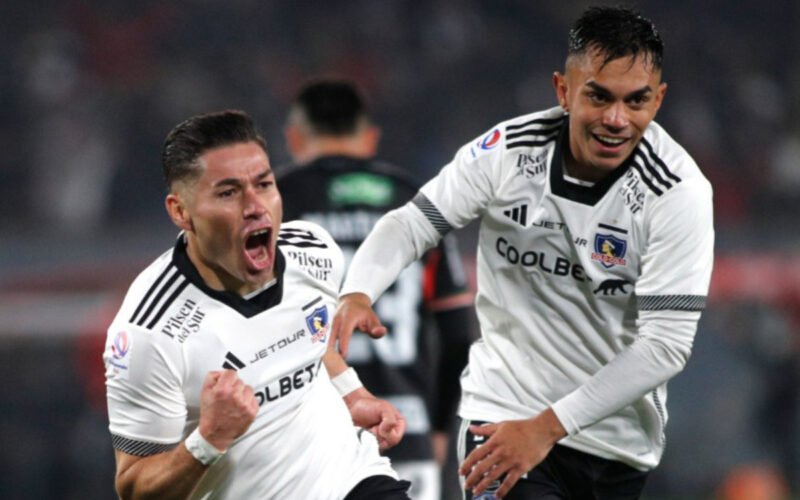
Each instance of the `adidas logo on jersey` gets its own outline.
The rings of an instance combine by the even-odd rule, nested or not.
[[[225,369],[237,370],[245,367],[245,364],[237,357],[233,353],[229,352],[225,355],[225,361],[222,366]]]
[[[505,210],[503,213],[505,216],[525,227],[527,226],[527,204],[524,204],[518,207],[515,207],[509,210]]]

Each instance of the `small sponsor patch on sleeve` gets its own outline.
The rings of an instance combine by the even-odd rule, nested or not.
[[[132,335],[124,331],[120,331],[114,337],[109,349],[109,355],[107,358],[107,376],[111,378],[128,379],[130,363],[132,355]]]
[[[499,128],[495,128],[480,138],[470,145],[469,159],[474,159],[479,157],[496,148],[500,142],[502,137],[502,134]]]

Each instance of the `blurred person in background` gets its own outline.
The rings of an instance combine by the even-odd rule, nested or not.
[[[265,143],[249,116],[235,110],[190,117],[170,131],[163,148],[162,163],[168,191],[165,202],[170,219],[182,230],[173,248],[163,254],[136,278],[109,330],[104,355],[110,428],[116,459],[116,489],[121,498],[254,498],[407,499],[408,482],[398,480],[387,459],[379,455],[379,448],[394,445],[404,433],[404,420],[390,404],[371,395],[335,351],[326,348],[329,322],[344,271],[343,254],[327,232],[315,224],[302,221],[282,223],[282,203],[268,159]],[[308,262],[328,262],[325,273],[309,274]]]
[[[377,343],[361,332],[355,335],[346,359],[375,394],[391,402],[405,416],[407,427],[403,440],[386,453],[400,477],[412,481],[410,496],[416,500],[440,499],[440,466],[445,460],[448,430],[454,418],[459,395],[458,378],[466,363],[470,341],[474,340],[477,327],[457,243],[451,235],[400,274],[397,281],[375,305],[388,331]],[[389,210],[400,206],[413,196],[420,186],[404,170],[375,159],[380,132],[371,120],[366,98],[355,82],[337,78],[318,78],[309,81],[299,90],[291,104],[285,130],[286,143],[294,164],[275,169],[284,199],[285,218],[312,221],[324,227],[340,245],[348,261],[379,218]],[[306,259],[309,273],[328,273],[325,263]]]
[[[346,355],[352,329],[381,333],[380,321],[370,305],[397,277],[401,270],[452,230],[480,217],[477,310],[483,337],[471,347],[468,368],[463,372],[459,450],[465,498],[639,498],[649,471],[659,464],[665,444],[666,382],[685,367],[706,299],[713,260],[712,188],[692,158],[653,120],[667,89],[661,78],[663,43],[652,22],[630,9],[601,7],[587,9],[571,27],[564,74],[556,71],[552,79],[559,106],[504,121],[469,143],[408,204],[382,217],[355,255],[344,284],[330,339]]]

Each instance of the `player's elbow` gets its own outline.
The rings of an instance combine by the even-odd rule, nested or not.
[[[652,353],[662,371],[667,379],[671,378],[681,372],[686,365],[691,354],[691,342],[664,341],[663,339],[651,339]]]

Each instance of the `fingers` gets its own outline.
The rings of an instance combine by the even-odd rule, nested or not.
[[[387,328],[380,324],[376,326],[372,326],[367,330],[365,330],[371,337],[376,338],[380,338],[388,332]]]
[[[376,434],[379,438],[379,444],[382,444],[382,450],[393,446],[400,442],[405,431],[406,423],[404,418],[398,413],[391,411],[385,412],[381,421],[377,427],[377,432]]]
[[[498,424],[494,423],[495,424],[473,425],[469,425],[469,430],[472,434],[476,435],[489,436],[493,435],[498,429]]]
[[[338,341],[338,349],[342,357],[346,357],[350,337],[353,329],[353,325],[348,325],[350,319],[342,306],[337,310],[331,325],[331,333],[329,341],[329,347],[333,349],[337,349],[337,339]]]
[[[328,344],[329,348],[336,349],[336,345],[337,341],[340,337],[340,333],[342,320],[341,318],[341,314],[338,309],[332,321],[331,326],[331,333],[329,337]],[[340,346],[345,343],[345,352],[340,351],[343,357],[346,353],[346,342],[340,342]]]
[[[465,488],[472,489],[481,482],[487,472],[491,471],[498,461],[498,455],[492,455],[490,447],[486,445],[482,445],[472,451],[466,459],[459,470],[459,474],[465,475]]]
[[[202,385],[202,389],[209,389],[214,386],[217,382],[221,374],[222,370],[217,370],[213,371],[209,371],[205,377]]]
[[[486,444],[479,446],[472,450],[460,466],[458,471],[460,475],[467,476],[472,470],[474,466],[490,452],[490,448],[487,442]]]
[[[501,484],[494,494],[496,498],[503,498],[510,490],[516,483],[522,475],[522,471],[512,469],[509,470]]]

